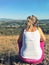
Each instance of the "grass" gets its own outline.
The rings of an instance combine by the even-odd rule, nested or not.
[[[17,55],[19,50],[17,41],[19,36],[20,35],[10,35],[8,36],[4,35],[0,35],[0,60],[1,58],[1,57],[5,56],[9,55],[7,56]],[[47,59],[49,62],[48,58],[49,60],[49,34],[45,34],[46,38],[45,47],[45,59],[47,63]],[[18,58],[17,57],[17,59],[18,59]]]

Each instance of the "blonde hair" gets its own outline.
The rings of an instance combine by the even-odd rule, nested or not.
[[[37,25],[38,21],[38,20],[36,16],[32,15],[33,16],[28,16],[27,19],[29,21],[31,21],[33,26],[37,26],[38,28],[38,23]],[[29,29],[30,26],[26,24]]]
[[[33,16],[28,16],[27,19],[29,19],[33,22],[32,23],[33,26],[37,24],[38,20],[36,16],[32,15]]]

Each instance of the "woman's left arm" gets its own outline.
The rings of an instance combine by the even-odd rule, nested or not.
[[[17,41],[18,42],[19,50],[21,49],[22,45],[22,40],[23,34],[23,30],[22,30]]]

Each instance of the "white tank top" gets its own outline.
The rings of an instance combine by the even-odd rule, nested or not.
[[[33,32],[29,32],[24,29],[22,42],[22,46],[20,54],[23,58],[34,59],[40,59],[42,54],[42,50],[40,46],[40,34],[38,30],[37,30]]]

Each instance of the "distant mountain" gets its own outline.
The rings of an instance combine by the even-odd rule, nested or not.
[[[0,17],[0,22],[3,21],[8,22],[6,21],[11,21],[13,19],[1,18]]]
[[[27,20],[22,20],[10,19],[4,18],[0,18],[0,22],[15,22],[13,21],[18,22],[25,22]],[[39,22],[42,22],[49,23],[49,19],[43,19],[39,20]]]
[[[1,18],[0,17],[0,22],[3,22],[1,21],[5,22],[9,21],[7,22],[12,22],[16,21],[17,22],[21,22],[25,20],[19,20],[13,19]]]

